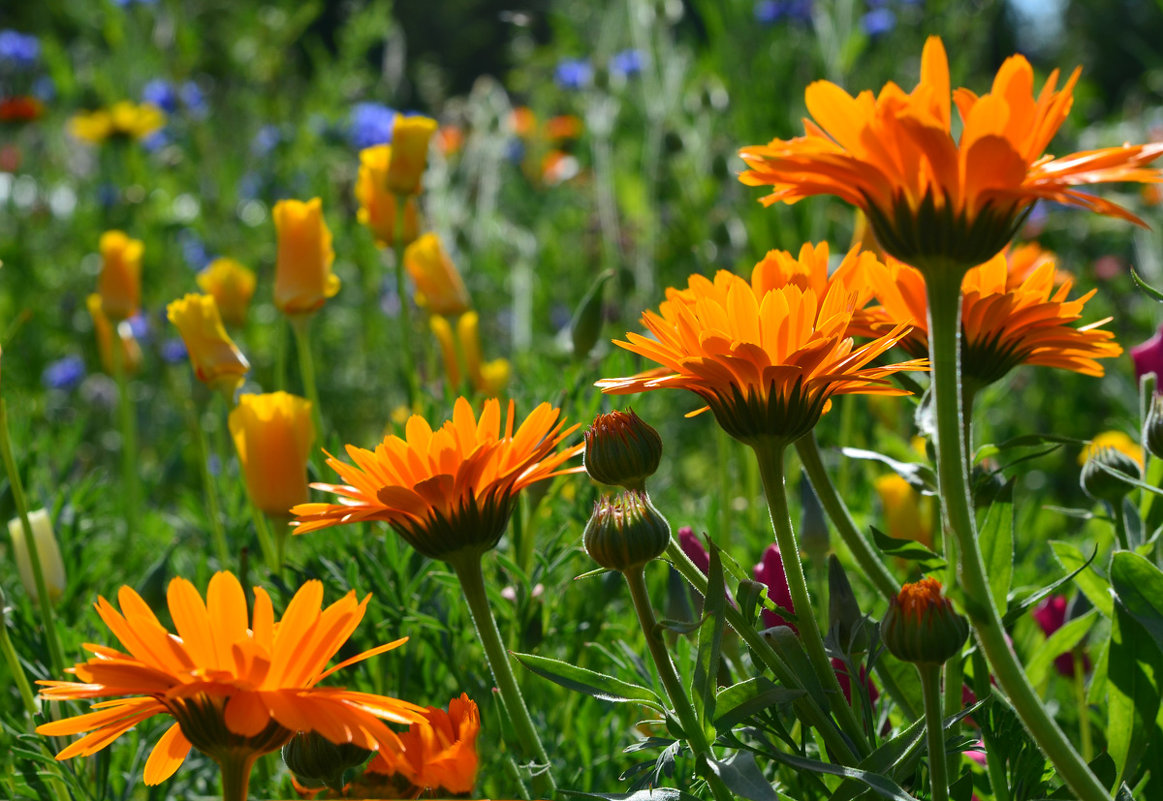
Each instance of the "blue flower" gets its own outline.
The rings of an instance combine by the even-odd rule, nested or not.
[[[125,8],[131,5],[137,4],[140,5],[155,5],[158,0],[113,0],[114,4],[120,7]]]
[[[349,139],[353,147],[359,150],[381,144],[389,144],[392,139],[392,130],[396,114],[394,110],[382,104],[369,102],[355,104],[350,114]]]
[[[176,337],[167,339],[160,344],[160,353],[163,360],[169,364],[175,364],[182,363],[187,359],[188,353],[183,340],[179,337]]]
[[[0,31],[0,63],[6,63],[18,68],[25,68],[35,65],[39,57],[40,51],[39,39],[35,36],[23,34],[14,30],[6,29]]]
[[[51,389],[68,390],[75,388],[85,376],[86,372],[83,360],[79,356],[70,355],[49,364],[42,373],[42,382],[44,386]]]
[[[593,69],[589,61],[582,59],[565,59],[557,64],[554,75],[555,81],[561,89],[578,90],[587,86],[592,82],[593,74]]]
[[[184,107],[190,112],[192,116],[200,118],[206,115],[208,108],[204,94],[199,86],[196,82],[191,80],[183,83],[178,91],[179,96]]]
[[[615,54],[610,59],[608,67],[610,73],[624,77],[629,77],[641,73],[643,66],[643,57],[641,51],[634,49],[628,49]]]
[[[251,142],[250,149],[252,154],[258,157],[263,157],[269,154],[282,140],[282,134],[278,127],[272,124],[268,124],[261,127],[254,136]]]
[[[127,320],[131,332],[133,337],[140,342],[148,341],[150,334],[150,327],[148,317],[142,312],[140,312]]]
[[[159,130],[150,134],[140,141],[140,145],[148,152],[153,153],[158,151],[170,144],[170,139],[164,130]]]
[[[198,272],[210,263],[211,259],[204,242],[194,233],[187,229],[181,231],[178,236],[184,259],[189,267]]]
[[[753,8],[754,19],[762,25],[773,25],[783,20],[803,22],[810,22],[812,18],[812,0],[760,0]]]
[[[151,79],[142,89],[142,100],[158,107],[168,114],[172,114],[178,109],[178,95],[172,83],[163,79]]]
[[[896,21],[895,13],[889,8],[882,7],[871,10],[862,17],[861,24],[864,31],[870,36],[875,37],[887,33],[895,27]]]

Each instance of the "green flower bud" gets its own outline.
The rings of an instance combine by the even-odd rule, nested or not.
[[[903,661],[915,663],[940,665],[959,653],[967,638],[969,626],[966,618],[956,613],[950,601],[941,594],[941,584],[933,578],[925,578],[920,581],[903,585],[898,596],[892,599],[887,613],[881,623],[881,637],[890,652]]]
[[[316,732],[299,732],[282,747],[281,755],[288,768],[307,786],[324,785],[340,792],[344,785],[343,777],[345,772],[362,764],[373,753],[352,743],[335,744]]]
[[[670,543],[670,528],[665,518],[651,503],[644,491],[628,490],[611,498],[603,497],[596,503],[583,535],[583,543],[588,554],[602,567],[622,572],[637,568],[660,556]]]
[[[1133,488],[1131,484],[1108,471],[1108,469],[1123,474],[1132,479],[1140,479],[1140,470],[1138,464],[1129,456],[1113,448],[1105,447],[1094,452],[1083,466],[1080,481],[1082,489],[1092,498],[1117,504]]]
[[[586,471],[596,481],[633,490],[644,490],[646,478],[654,474],[660,463],[662,451],[662,441],[657,431],[643,421],[632,410],[618,411],[598,415],[584,435],[585,449],[583,460]]]
[[[1163,459],[1163,396],[1153,394],[1149,409],[1142,426],[1142,446],[1154,457]]]

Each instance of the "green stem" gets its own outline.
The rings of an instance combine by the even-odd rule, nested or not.
[[[0,607],[0,647],[16,684],[26,711],[30,719],[34,719],[38,711],[33,692],[8,634],[7,615],[4,609]],[[0,599],[0,604],[4,603]]]
[[[1010,699],[1023,724],[1080,801],[1109,801],[1110,796],[1042,705],[1009,643],[989,588],[976,535],[964,453],[960,382],[960,284],[964,270],[951,263],[932,263],[924,271],[927,285],[932,386],[936,409],[938,481],[947,527],[957,537],[960,553],[960,588],[971,623],[997,680]]]
[[[1124,550],[1131,550],[1131,547],[1127,525],[1126,517],[1122,498],[1107,503],[1113,514],[1115,531],[1119,547]]]
[[[994,801],[1011,801],[1006,773],[1006,763],[1005,750],[997,743],[994,726],[982,726],[980,730],[986,756],[987,769]],[[992,686],[989,680],[989,669],[981,649],[973,649],[973,655],[974,688],[979,701],[988,700],[992,694]]]
[[[812,608],[786,498],[783,462],[785,446],[772,440],[760,440],[752,446],[757,458],[777,544],[780,550],[794,609],[800,639],[824,689],[830,700],[830,705],[841,728],[856,746],[858,752],[866,756],[870,751],[866,736],[852,708],[846,700],[828,656],[818,624]]]
[[[276,548],[265,515],[249,497],[248,492],[248,503],[260,548],[268,568],[273,574],[280,574],[282,567],[281,548]]]
[[[230,569],[230,554],[221,517],[220,507],[213,476],[209,468],[209,450],[201,423],[192,401],[187,401],[187,407],[197,449],[197,456],[201,472],[204,494],[211,523],[211,532],[221,569]]]
[[[315,377],[313,358],[309,334],[311,315],[297,315],[291,319],[291,326],[295,339],[300,368],[301,378],[307,398],[312,406],[312,418],[316,431],[317,437],[322,441],[324,432],[321,410]]]
[[[53,675],[58,675],[63,671],[65,663],[56,625],[52,601],[49,594],[37,543],[29,517],[29,508],[21,479],[13,456],[9,431],[6,401],[0,397],[0,449],[9,481],[15,505],[22,525],[38,599],[37,607],[40,612],[47,642]]]
[[[959,653],[945,663],[944,670],[943,711],[943,717],[950,717],[957,714],[962,708],[962,690],[964,683],[964,675],[962,657]],[[947,755],[947,762],[950,773],[955,771],[960,759],[960,754],[955,752]],[[961,723],[954,723],[951,730],[956,733]]]
[[[399,305],[400,340],[397,348],[403,355],[404,361],[405,383],[409,410],[414,409],[420,397],[419,382],[412,350],[413,336],[410,315],[409,300],[405,292],[404,240],[406,208],[408,196],[397,194],[396,199],[396,213],[394,227],[393,245],[395,257],[396,279],[396,288]]]
[[[244,755],[235,755],[231,754],[219,762],[223,797],[223,801],[247,801],[247,793],[250,775],[256,756],[252,754]]]
[[[823,463],[815,433],[813,432],[797,440],[796,447],[802,464],[821,504],[836,527],[842,539],[866,576],[886,600],[893,598],[899,593],[900,585],[861,533],[830,478]]]
[[[1078,709],[1081,747],[1082,757],[1089,763],[1094,757],[1094,753],[1090,721],[1090,710],[1085,679],[1085,664],[1082,649],[1076,647],[1072,652],[1073,674],[1073,686]]]
[[[531,718],[518,685],[487,597],[480,554],[464,553],[456,556],[450,563],[457,576],[476,631],[505,708],[516,732],[519,749],[537,763],[531,781],[533,793],[539,797],[552,798],[557,792],[549,758]]]
[[[274,382],[276,391],[286,391],[287,385],[287,352],[288,348],[286,332],[286,325],[281,321],[276,324],[275,377]]]
[[[128,377],[120,335],[115,325],[111,350],[113,372],[118,390],[118,407],[122,441],[121,450],[122,484],[127,503],[121,505],[124,511],[127,528],[126,544],[132,542],[137,531],[140,508],[140,493],[137,461],[138,457],[136,441],[136,417],[132,399],[130,395]]]
[[[706,780],[715,798],[721,801],[730,801],[733,797],[718,775],[709,769],[708,762],[714,758],[710,743],[678,676],[665,644],[659,635],[657,624],[644,578],[644,565],[623,572],[640,624],[644,632],[651,655],[668,696],[698,765],[698,771]]]
[[[921,680],[924,703],[932,801],[947,801],[949,784],[945,750],[945,744],[941,698],[941,666],[934,664],[918,664],[917,668]]]
[[[745,620],[739,609],[731,604],[726,604],[724,611],[727,622],[747,644],[753,653],[772,673],[781,684],[791,689],[804,689],[802,681],[788,666],[750,622]],[[796,699],[794,705],[799,716],[806,724],[815,728],[824,739],[834,759],[847,766],[857,766],[859,759],[832,719],[825,713],[810,695],[806,694]],[[688,557],[673,537],[664,555],[693,588],[705,596],[708,588],[708,579],[698,566]]]

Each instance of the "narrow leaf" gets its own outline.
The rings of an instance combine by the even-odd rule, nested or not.
[[[1015,516],[1015,506],[1013,500],[1013,479],[1009,479],[989,508],[979,536],[979,544],[989,580],[991,593],[998,609],[1005,609],[1012,579],[1014,554],[1013,535]]]
[[[647,688],[626,682],[611,676],[555,659],[531,654],[513,653],[514,658],[531,671],[561,686],[599,699],[617,703],[641,703],[662,712],[663,707],[657,695]]]
[[[699,630],[697,658],[692,680],[692,695],[696,700],[700,724],[706,727],[707,723],[714,715],[723,632],[725,623],[724,607],[726,602],[725,583],[719,547],[712,542],[709,553],[708,588],[704,604],[704,614],[712,621],[712,625],[704,626]]]
[[[1087,565],[1087,561],[1079,549],[1071,543],[1060,541],[1051,541],[1050,545],[1057,559],[1064,569],[1074,573],[1074,581],[1092,605],[1108,618],[1113,614],[1113,600],[1111,596],[1109,582],[1099,576],[1093,569],[1079,569]]]
[[[1163,293],[1148,284],[1138,273],[1132,266],[1130,272],[1134,282],[1144,293],[1157,302],[1163,302]]]
[[[878,461],[888,466],[915,488],[921,491],[936,492],[937,482],[935,473],[929,465],[918,463],[912,463],[900,461],[878,452],[862,449],[842,447],[841,452],[850,458],[865,460]]]
[[[875,544],[885,554],[907,560],[917,562],[923,572],[930,572],[944,567],[946,562],[938,555],[921,543],[913,540],[894,538],[882,532],[875,527],[870,526]]]
[[[1036,652],[1026,665],[1026,672],[1031,684],[1038,686],[1044,682],[1050,669],[1057,657],[1072,650],[1083,639],[1094,623],[1097,610],[1093,609],[1083,615],[1067,623],[1054,632]]]
[[[1078,574],[1091,564],[1097,554],[1097,546],[1086,562],[1070,573],[1047,586],[1026,596],[1022,599],[1011,604],[1003,618],[1003,624],[1007,627],[1011,625],[1023,615],[1027,609],[1032,607],[1070,581]]]

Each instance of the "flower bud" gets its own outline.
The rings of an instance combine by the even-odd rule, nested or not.
[[[297,778],[309,785],[321,784],[340,792],[344,786],[343,775],[347,770],[359,766],[373,753],[352,743],[335,744],[314,731],[298,733],[282,747],[281,754],[284,762]]]
[[[225,330],[214,296],[191,293],[167,305],[167,317],[177,328],[184,342],[197,378],[214,390],[221,392],[230,400],[249,372],[249,363]]]
[[[140,307],[141,285],[141,263],[143,252],[143,243],[139,240],[132,239],[120,230],[110,230],[101,235],[99,244],[102,260],[102,266],[98,281],[98,289],[104,313],[114,322],[126,319],[136,314]]]
[[[968,623],[965,617],[956,613],[950,601],[941,594],[941,584],[933,578],[925,578],[920,581],[903,585],[898,595],[890,601],[890,606],[881,623],[881,636],[888,650],[901,660],[914,663],[941,665],[960,651],[968,636]]]
[[[275,204],[272,214],[277,234],[277,252],[275,286],[275,305],[285,314],[290,316],[312,314],[339,291],[340,279],[331,272],[334,256],[331,233],[323,217],[321,199],[315,198],[306,202],[292,199],[282,200]]]
[[[1092,498],[1117,504],[1133,488],[1131,484],[1108,470],[1123,474],[1134,480],[1140,479],[1140,467],[1133,459],[1122,452],[1106,446],[1094,452],[1083,466],[1080,479],[1081,488]]]
[[[224,321],[235,326],[242,326],[246,320],[248,308],[256,287],[256,274],[238,262],[229,258],[218,258],[213,261],[197,275],[196,281],[201,291],[214,297]]]
[[[437,122],[429,117],[397,115],[393,124],[392,151],[386,177],[387,188],[398,195],[413,195],[419,193],[421,178],[427,164],[427,158],[430,141],[437,128]]]
[[[55,602],[61,597],[66,586],[66,575],[59,547],[52,528],[52,523],[46,510],[38,509],[29,512],[28,516],[50,602]],[[9,521],[8,525],[19,574],[22,583],[34,601],[39,602],[35,579],[30,556],[27,534],[19,517]]]
[[[354,191],[355,197],[360,205],[357,220],[371,230],[378,243],[391,248],[396,241],[397,209],[397,196],[387,188],[387,176],[392,156],[391,145],[381,144],[364,149],[359,153],[360,165]],[[415,197],[409,197],[406,202],[402,243],[407,244],[417,239],[419,228],[419,213]]]
[[[1146,417],[1143,422],[1142,435],[1142,444],[1153,457],[1163,459],[1163,396],[1154,394]]]
[[[631,490],[620,493],[613,498],[602,497],[596,504],[582,536],[586,552],[600,565],[608,569],[623,572],[640,567],[660,556],[670,543],[670,528],[665,518],[655,508],[644,491]]]
[[[625,412],[617,411],[598,415],[589,429],[584,433],[585,445],[583,460],[587,473],[598,482],[634,490],[644,490],[646,479],[655,473],[661,460],[662,440],[656,430],[644,422],[631,409]]]
[[[416,303],[432,313],[448,316],[460,315],[470,309],[470,300],[464,283],[455,265],[443,247],[440,239],[436,234],[429,232],[416,239],[404,250],[404,266],[416,286]]]
[[[238,405],[229,414],[228,425],[236,447],[251,499],[262,512],[277,517],[289,515],[291,507],[308,501],[307,465],[315,436],[310,401],[283,391],[261,395],[245,394],[240,397]]]

